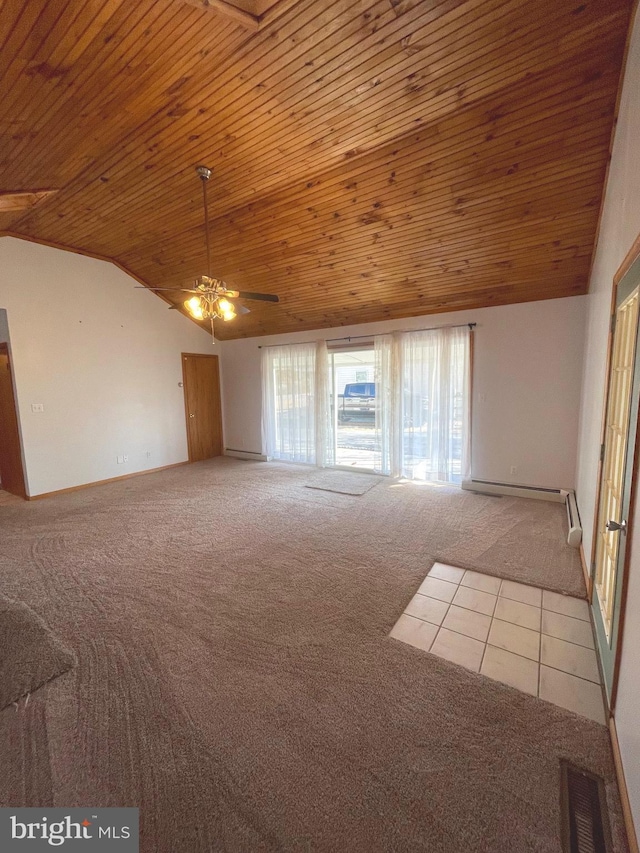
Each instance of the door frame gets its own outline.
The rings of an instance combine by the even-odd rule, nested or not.
[[[20,428],[20,420],[18,412],[16,396],[16,385],[14,375],[12,358],[9,346],[7,342],[0,342],[0,353],[7,356],[8,362],[13,404],[13,412],[17,435],[18,456],[16,460],[20,480],[18,496],[26,500],[27,496],[23,457],[22,438]],[[2,488],[6,491],[8,491],[3,484]],[[0,473],[0,483],[1,481],[1,471]]]
[[[183,398],[185,413],[185,424],[188,452],[188,462],[193,463],[193,456],[191,439],[189,427],[189,410],[187,396],[187,380],[185,368],[185,358],[203,358],[216,359],[220,404],[220,426],[221,448],[221,455],[224,455],[224,438],[222,418],[222,404],[220,364],[219,358],[217,354],[209,353],[203,353],[181,352],[181,359]]]
[[[336,367],[334,363],[334,356],[341,353],[358,352],[374,352],[375,347],[374,336],[369,337],[365,337],[357,343],[352,343],[327,346],[327,355],[329,359],[329,369],[331,373],[331,390],[333,401],[333,427],[332,431],[333,451],[335,464],[330,466],[332,470],[348,471],[367,474],[375,474],[388,477],[375,469],[375,447],[374,452],[373,467],[355,466],[337,463],[338,451],[338,433],[339,425],[337,399],[339,395],[335,384],[336,372]],[[376,380],[363,380],[368,385]]]
[[[619,285],[636,261],[640,260],[640,233],[613,278],[606,363],[605,390],[600,437],[600,448],[604,447],[606,436],[606,422],[610,392],[611,366],[614,337],[614,319],[616,315],[617,298]],[[611,694],[608,698],[609,712],[613,716],[617,697],[620,665],[623,646],[628,586],[629,562],[632,549],[633,533],[633,525],[630,523],[626,535],[626,548],[620,576],[617,581],[620,585],[620,608],[616,629],[617,634],[612,679]],[[588,598],[592,608],[595,585],[597,528],[600,511],[603,460],[601,451],[597,470],[596,488],[592,542],[591,547]],[[636,482],[640,468],[640,426],[636,431],[633,466],[631,474],[629,508],[628,517],[630,522],[634,516],[637,496]]]

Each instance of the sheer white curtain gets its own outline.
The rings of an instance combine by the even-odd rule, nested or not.
[[[376,443],[379,457],[376,469],[382,473],[414,479],[458,483],[468,476],[470,440],[470,329],[461,327],[380,336],[375,339],[376,411]]]
[[[403,411],[402,472],[404,477],[459,483],[466,474],[468,462],[470,365],[469,350],[470,330],[464,327],[405,333],[402,343]]]
[[[262,422],[263,442],[267,458],[324,466],[334,464],[334,444],[331,423],[331,390],[329,378],[329,360],[325,341],[314,343],[295,344],[262,348],[262,369],[263,413]]]
[[[335,465],[335,450],[336,446],[334,430],[334,415],[332,407],[333,387],[330,365],[330,357],[325,340],[321,340],[316,343],[316,396],[315,419],[316,463],[319,467],[329,467]]]
[[[401,476],[402,468],[401,448],[402,444],[402,406],[401,349],[402,333],[394,333],[374,337],[374,377],[376,389],[375,408],[375,464],[374,469],[378,472],[396,477]]]

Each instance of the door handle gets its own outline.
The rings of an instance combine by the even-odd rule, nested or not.
[[[606,524],[606,530],[610,532],[614,532],[621,531],[626,533],[627,521],[623,519],[620,523],[610,520]]]
[[[189,418],[194,418],[195,416],[195,414],[191,413],[189,414]]]

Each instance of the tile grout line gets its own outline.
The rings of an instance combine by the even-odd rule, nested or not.
[[[505,619],[495,616],[495,611],[497,608],[497,600],[494,606],[493,615],[487,614],[479,610],[473,610],[460,604],[454,602],[453,599],[449,602],[421,593],[415,593],[422,595],[422,596],[446,605],[447,609],[444,615],[441,623],[428,622],[430,621],[406,612],[406,608],[403,612],[403,614],[410,615],[422,621],[441,627],[452,606],[455,606],[468,612],[489,616],[491,623],[488,630],[491,630],[491,625],[496,618],[499,621],[532,631],[541,635],[567,643],[578,648],[584,649],[595,652],[594,646],[586,646],[563,637],[559,637],[537,629],[532,629],[527,626]],[[495,595],[491,593],[487,593],[485,594]],[[565,614],[556,614],[560,616]],[[499,599],[499,595],[495,597]],[[580,622],[583,620],[575,620]],[[552,611],[544,611],[547,612],[554,612]],[[524,602],[516,602],[520,603]],[[567,617],[571,618],[575,617]]]
[[[588,718],[593,719],[590,715],[580,714],[562,703],[551,700],[543,700],[540,695],[542,668],[543,665],[550,669],[576,679],[584,683],[599,686],[602,690],[602,681],[595,682],[589,679],[563,669],[542,662],[542,640],[544,636],[566,643],[577,648],[581,648],[595,653],[594,647],[584,646],[562,637],[555,637],[542,631],[542,618],[544,612],[566,617],[566,618],[573,619],[577,622],[584,622],[587,624],[592,624],[590,622],[569,614],[547,609],[544,606],[544,588],[532,587],[531,588],[541,590],[541,603],[539,606],[530,604],[516,599],[512,599],[502,594],[502,589],[507,579],[500,579],[500,585],[496,593],[490,593],[484,590],[473,587],[463,586],[462,582],[467,571],[474,571],[472,570],[464,570],[465,572],[457,583],[449,580],[443,581],[458,588],[450,601],[444,601],[422,593],[416,593],[446,605],[446,609],[440,625],[436,625],[418,617],[411,617],[431,625],[437,629],[434,638],[427,651],[430,652],[439,636],[448,615],[454,603],[455,596],[460,588],[472,589],[472,590],[494,596],[494,602],[491,615],[482,612],[478,610],[473,610],[456,603],[455,606],[470,613],[476,613],[479,615],[490,616],[489,629],[486,640],[482,641],[454,629],[447,627],[447,630],[459,636],[466,637],[477,642],[481,642],[483,646],[482,654],[478,671],[474,670],[464,664],[459,664],[470,671],[474,671],[479,674],[483,674],[481,671],[487,651],[489,646],[498,650],[506,651],[508,653],[525,660],[531,661],[531,658],[508,649],[503,649],[499,646],[494,646],[488,642],[492,627],[495,621],[501,622],[529,630],[533,630],[524,625],[521,625],[516,622],[511,622],[507,619],[497,619],[495,613],[500,599],[517,603],[522,604],[528,607],[536,607],[540,612],[540,629],[534,633],[538,633],[538,660],[532,662],[536,663],[538,669],[537,686],[537,692],[534,696],[542,701],[551,701],[551,704],[561,707]],[[431,653],[442,659],[449,660],[449,659],[435,653]],[[505,684],[509,684],[501,679],[491,679]],[[408,614],[405,609],[403,615],[413,616]],[[441,578],[433,578],[439,580],[445,580]],[[575,596],[567,596],[571,599]],[[489,575],[487,577],[498,577]]]
[[[543,606],[542,608],[543,612],[549,613],[555,615],[562,616],[566,618],[571,619],[579,623],[590,625],[591,624],[589,620],[585,620],[578,617],[572,616],[568,614],[556,611],[550,610]]]
[[[519,599],[508,599],[532,606],[540,607],[546,609],[550,612],[554,612],[560,615],[570,615],[557,611],[550,611],[544,607],[543,596],[545,592],[553,594],[565,599],[574,600],[588,604],[587,599],[555,590],[552,590],[514,580],[497,575],[492,575],[485,572],[482,572],[477,569],[468,569],[450,564],[443,563],[439,560],[435,560],[434,564],[439,563],[444,566],[448,566],[462,571],[466,574],[468,572],[490,578],[501,580],[500,592],[496,595],[502,595],[502,586],[506,583],[511,583],[541,592],[541,605],[531,605],[527,602],[520,601]],[[450,581],[446,581],[460,586],[464,573],[462,577],[458,582]],[[590,621],[587,619],[582,619],[579,617],[570,616],[570,618],[574,618],[580,621]],[[431,568],[427,575],[430,576]],[[508,598],[505,594],[503,597]]]
[[[595,654],[595,646],[585,646],[579,643],[576,643],[570,640],[568,640],[562,637],[558,637],[554,635],[541,631],[541,635],[567,643],[578,648],[584,649],[588,651],[593,651]]]
[[[481,661],[480,666],[479,673],[482,674],[482,668],[489,644],[488,640],[491,634],[491,630],[493,626],[495,618],[495,610],[497,609],[497,605],[504,582],[504,579],[502,579],[496,595],[496,600],[493,611],[490,618],[489,630],[487,634],[487,638],[485,642]]]
[[[488,640],[483,641],[476,638],[463,633],[452,628],[447,628],[445,629],[460,636],[482,643],[486,647],[484,648],[480,666],[482,666],[482,662],[484,661],[484,656],[488,647],[494,648],[501,651],[505,651],[516,656],[524,660],[532,662],[538,664],[538,690],[539,692],[539,686],[541,671],[540,667],[543,665],[558,672],[571,676],[589,684],[594,684],[598,686],[602,683],[600,682],[595,682],[591,680],[572,672],[569,672],[558,667],[545,662],[544,664],[540,659],[536,660],[508,649],[503,648],[489,643]],[[416,646],[404,640],[400,640],[400,642],[404,642],[406,644],[424,651],[430,652],[432,647],[436,640],[440,631],[444,626],[442,625],[436,625],[433,623],[428,623],[426,624],[430,624],[438,629],[434,638],[428,649],[426,650],[422,647]],[[421,621],[425,622],[427,620],[420,620],[419,617],[414,617],[410,614],[403,613],[402,615],[406,615]],[[441,656],[434,653],[439,657]],[[501,680],[499,679],[492,679],[495,680]],[[540,698],[539,695],[538,691],[538,698]],[[470,667],[464,667],[468,669]]]
[[[550,669],[561,673],[566,674],[585,682],[589,684],[593,684],[597,686],[601,686],[601,682],[595,682],[591,680],[578,675],[577,674],[560,669],[556,666],[552,666],[551,664],[545,663],[540,662],[541,667],[543,665]]]
[[[457,583],[449,582],[456,586],[456,592],[452,598],[451,602],[444,602],[447,606],[447,608],[440,624],[440,625],[436,626],[437,630],[435,635],[432,641],[429,645],[428,652],[430,653],[432,648],[436,641],[440,633],[442,627],[452,605],[453,599],[457,593],[457,591],[460,587],[460,582],[464,576],[463,574],[460,579]],[[428,577],[432,576],[430,574],[431,568],[426,576]],[[433,579],[438,579],[437,577]],[[437,598],[433,600],[438,600]],[[433,624],[432,622],[428,624]]]
[[[540,624],[539,641],[539,646],[538,667],[537,690],[537,698],[540,698],[540,687],[541,671],[542,661],[541,657],[542,635],[542,620]]]

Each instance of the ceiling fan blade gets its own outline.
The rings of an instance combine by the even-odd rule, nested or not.
[[[265,294],[249,292],[235,291],[234,293],[240,298],[273,302],[280,302],[278,295],[269,294]]]
[[[235,305],[235,310],[238,315],[245,315],[249,313],[250,313],[250,309],[249,309],[242,305]]]
[[[192,289],[182,288],[170,288],[139,286],[133,286],[137,289],[144,289],[154,291],[171,291],[175,292],[196,293],[201,293],[202,291]]]

